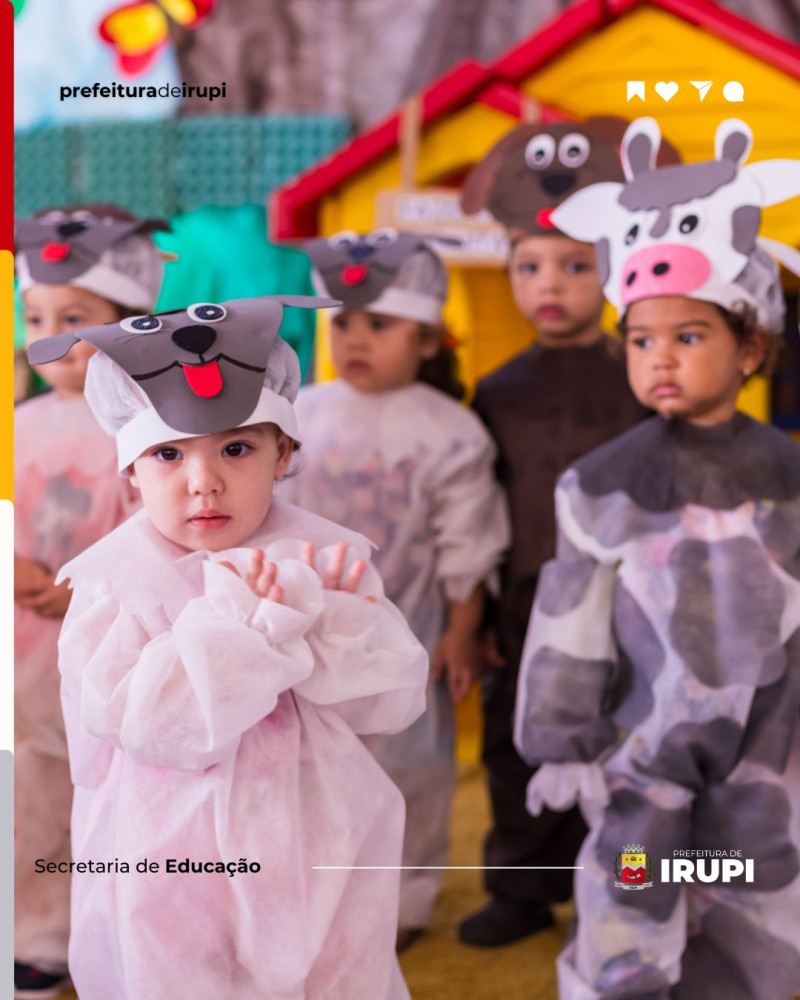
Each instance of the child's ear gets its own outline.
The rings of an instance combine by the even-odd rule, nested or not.
[[[294,450],[294,441],[283,431],[279,429],[277,442],[278,458],[276,465],[276,478],[280,478],[284,476],[288,470]]]
[[[740,366],[746,377],[751,374],[756,373],[766,359],[770,345],[771,335],[763,330],[757,330],[740,346]]]
[[[444,341],[444,331],[440,329],[429,327],[423,325],[420,330],[420,336],[419,345],[420,355],[423,360],[430,360],[436,356],[441,348]]]

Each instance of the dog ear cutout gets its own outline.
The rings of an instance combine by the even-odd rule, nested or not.
[[[604,142],[612,145],[619,149],[624,135],[630,121],[617,116],[606,115],[604,116],[593,116],[581,121],[575,121],[576,131],[584,133],[590,139]]]
[[[288,295],[276,294],[263,297],[285,306],[304,308],[325,308],[334,307],[342,305],[341,300],[326,297],[299,295]]]
[[[70,333],[65,333],[33,342],[28,349],[28,358],[32,364],[38,365],[58,360],[66,355],[74,344],[81,339]]]
[[[546,130],[544,126],[532,124],[528,126],[519,126],[501,138],[473,168],[462,185],[460,202],[462,211],[468,215],[475,214],[485,208],[489,193],[495,181],[509,150],[518,146],[524,147],[534,134]]]
[[[138,231],[143,233],[160,232],[172,232],[171,224],[166,220],[160,218],[152,217],[141,221]]]

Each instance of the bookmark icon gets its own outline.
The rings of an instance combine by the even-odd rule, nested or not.
[[[627,83],[627,94],[626,101],[630,101],[633,97],[637,97],[644,102],[645,98],[645,81],[633,81],[629,80]]]

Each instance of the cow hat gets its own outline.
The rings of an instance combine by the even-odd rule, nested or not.
[[[300,382],[299,362],[292,348],[278,336],[284,306],[311,308],[338,305],[337,300],[305,296],[276,295],[214,303],[199,303],[182,310],[126,318],[117,323],[89,327],[31,343],[28,352],[32,364],[44,364],[62,358],[79,339],[99,349],[88,365],[85,396],[103,430],[116,437],[119,469],[123,471],[149,447],[168,441],[214,433],[262,422],[272,422],[298,443],[300,439],[292,405]]]
[[[628,122],[615,116],[595,116],[580,122],[549,124],[522,124],[503,136],[472,169],[461,190],[461,208],[468,215],[485,209],[517,239],[527,235],[543,236],[560,234],[553,221],[554,209],[573,193],[593,183],[624,180],[618,150]],[[663,143],[660,162],[679,162],[678,153],[667,143]]]
[[[552,213],[556,226],[574,239],[595,242],[599,270],[606,298],[622,312],[638,299],[663,296],[685,296],[717,304],[728,310],[743,302],[756,308],[759,324],[774,333],[782,333],[784,308],[778,267],[769,254],[800,275],[800,251],[758,235],[762,209],[800,194],[800,160],[775,159],[744,165],[752,145],[752,132],[745,122],[735,119],[724,120],[716,130],[714,159],[697,163],[655,167],[661,138],[658,126],[653,118],[641,118],[629,125],[622,143],[621,154],[626,183],[598,183],[575,193]]]
[[[344,310],[363,310],[432,325],[441,324],[443,307],[447,297],[448,280],[446,267],[430,245],[434,239],[451,244],[459,244],[456,239],[398,232],[390,228],[381,228],[363,235],[348,231],[338,233],[328,238],[318,238],[306,242],[302,247],[313,263],[312,281],[317,292],[340,299]]]
[[[112,206],[95,205],[72,209],[54,209],[17,222],[15,265],[20,288],[23,292],[34,284],[69,285],[82,288],[129,309],[150,309],[154,306],[162,284],[164,255],[153,243],[150,234],[155,231],[169,231],[169,225],[161,219],[137,219]]]

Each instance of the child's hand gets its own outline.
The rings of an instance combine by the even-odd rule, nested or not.
[[[276,584],[277,570],[276,564],[271,562],[264,564],[265,555],[263,549],[255,548],[248,569],[243,580],[257,597],[267,599],[279,604],[283,603],[284,592],[280,586]],[[227,568],[235,574],[240,576],[234,565],[226,561],[222,561],[218,564]]]
[[[343,576],[347,553],[348,543],[342,541],[336,547],[322,579],[324,589],[339,590],[355,594],[358,589],[367,567],[365,560],[356,560],[351,567],[346,576]],[[302,553],[302,560],[316,572],[314,543],[308,541],[304,546]],[[377,599],[373,596],[368,596],[364,599],[373,602]]]
[[[480,650],[481,662],[485,673],[496,669],[500,669],[506,665],[506,660],[499,650],[496,632],[491,626],[482,632],[480,643]]]
[[[475,634],[448,629],[442,635],[432,658],[432,674],[437,681],[446,672],[449,693],[455,705],[462,702],[480,675],[480,646],[478,638]]]
[[[66,580],[59,585],[55,585],[55,574],[45,574],[45,584],[39,591],[17,599],[20,605],[34,611],[40,617],[51,619],[59,619],[64,617],[71,601],[72,593]]]
[[[15,552],[14,561],[14,599],[23,606],[27,606],[24,600],[41,592],[47,587],[51,577],[49,571],[33,560],[19,556]]]

